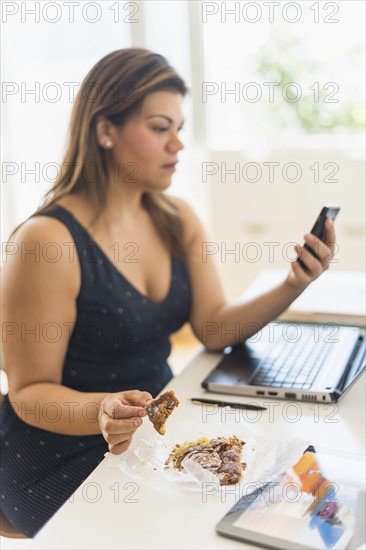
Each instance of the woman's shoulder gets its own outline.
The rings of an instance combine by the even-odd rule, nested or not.
[[[11,240],[15,242],[30,242],[32,241],[45,243],[53,240],[57,242],[69,236],[69,231],[66,225],[57,218],[50,215],[35,214],[24,221],[17,230]]]
[[[189,202],[179,197],[172,195],[167,195],[172,204],[177,208],[178,212],[183,224],[185,236],[186,243],[190,244],[197,239],[203,237],[205,233],[204,227],[199,217],[192,206],[189,203]]]
[[[177,210],[179,215],[181,218],[184,225],[188,224],[189,225],[195,225],[200,224],[199,218],[192,206],[185,200],[179,197],[172,195],[167,195],[167,197]]]
[[[21,224],[15,235],[15,241],[17,238],[28,239],[36,238],[37,240],[56,241],[68,238],[70,241],[70,231],[65,221],[58,216],[53,214],[52,211],[54,206],[60,206],[65,209],[69,214],[78,219],[85,217],[83,213],[82,203],[72,197],[66,196],[52,203],[47,209],[33,215]]]
[[[77,296],[81,283],[81,277],[79,263],[74,260],[73,250],[70,246],[71,237],[67,227],[60,220],[50,217],[37,215],[26,220],[17,230],[3,248],[4,258],[2,269],[4,289],[18,289],[22,287],[31,288],[43,288],[44,295],[57,289],[60,293],[64,292],[64,296]]]
[[[68,262],[70,254],[70,242],[72,239],[69,229],[63,222],[56,218],[46,215],[33,215],[22,223],[11,238],[5,245],[5,252],[7,259],[8,268],[12,270],[18,266],[24,275],[29,275],[29,270],[33,271],[33,266],[37,266],[37,274],[42,273],[54,276],[57,272],[67,276],[78,277],[78,269],[77,262]]]

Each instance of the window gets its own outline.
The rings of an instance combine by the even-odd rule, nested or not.
[[[7,239],[12,228],[36,209],[44,194],[51,186],[61,162],[66,141],[68,124],[74,99],[82,79],[97,60],[115,49],[131,46],[130,23],[124,22],[122,18],[127,16],[122,3],[119,24],[114,19],[114,12],[110,11],[111,2],[88,3],[82,2],[71,11],[67,2],[58,3],[59,9],[55,9],[56,2],[49,3],[49,8],[45,11],[43,2],[20,2],[18,11],[13,14],[2,12],[2,42],[3,48],[2,71],[3,80],[2,87],[3,118],[2,131],[3,144],[2,193],[3,203],[7,207],[3,209],[2,230],[3,240]]]
[[[204,60],[204,81],[202,87],[202,100],[206,110],[206,128],[208,144],[212,149],[243,149],[253,146],[253,142],[269,142],[284,138],[288,142],[307,134],[359,135],[364,127],[364,42],[365,3],[360,1],[340,2],[229,2],[202,2],[202,17]]]

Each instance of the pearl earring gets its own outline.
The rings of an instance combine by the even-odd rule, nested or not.
[[[106,140],[105,146],[108,148],[112,147],[112,143],[109,139],[107,142]]]

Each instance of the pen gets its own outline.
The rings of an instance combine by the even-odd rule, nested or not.
[[[267,410],[267,408],[255,405],[250,404],[246,404],[235,402],[229,402],[217,400],[213,400],[204,398],[195,397],[190,399],[193,403],[198,404],[209,404],[216,405],[220,407],[224,407],[227,406],[233,408],[237,408],[257,411],[262,410]]]

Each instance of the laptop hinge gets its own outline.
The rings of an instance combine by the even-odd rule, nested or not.
[[[352,370],[355,377],[360,368],[364,353],[361,353],[358,361],[356,361],[357,356],[364,341],[364,337],[360,336],[351,356],[348,363],[346,368],[338,384],[336,389],[335,387],[334,394],[340,396],[343,392],[343,391],[349,380],[349,376]]]

